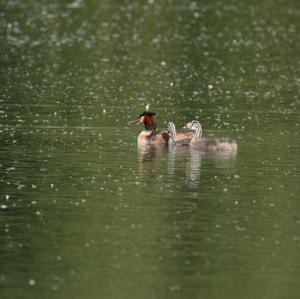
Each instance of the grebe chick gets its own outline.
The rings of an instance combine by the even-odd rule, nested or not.
[[[235,152],[237,149],[237,145],[236,141],[228,138],[202,138],[202,128],[201,124],[197,121],[194,120],[188,123],[187,123],[185,127],[194,131],[195,132],[193,138],[189,141],[180,141],[176,140],[176,136],[174,134],[175,126],[172,122],[168,124],[168,130],[170,137],[171,143],[178,145],[188,145],[194,148],[199,149],[203,151],[213,152],[222,151],[228,151]]]
[[[173,122],[169,122],[167,125],[168,132],[170,137],[169,142],[171,144],[185,145],[189,145],[191,143],[199,142],[202,136],[202,128],[200,123],[194,120],[192,125],[183,127],[192,130],[193,134],[192,134],[191,138],[183,138],[180,140],[178,140],[177,135],[175,124]]]

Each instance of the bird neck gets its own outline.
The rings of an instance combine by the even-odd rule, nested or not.
[[[202,136],[202,130],[201,126],[197,126],[197,129],[196,127],[195,133],[192,139],[191,138],[191,142],[196,142],[200,141],[200,140]]]

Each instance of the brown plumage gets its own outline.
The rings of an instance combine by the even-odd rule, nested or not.
[[[139,135],[138,138],[138,143],[158,143],[167,144],[170,138],[169,134],[167,130],[161,130],[157,131],[156,122],[156,117],[154,112],[153,112],[146,111],[139,115],[137,119],[129,122],[131,124],[138,124],[143,123],[145,128]],[[192,131],[177,131],[176,134],[176,139],[179,140],[189,140],[194,136],[194,132]]]
[[[168,143],[169,137],[168,133],[165,131],[161,131],[143,130],[138,136],[138,143]]]

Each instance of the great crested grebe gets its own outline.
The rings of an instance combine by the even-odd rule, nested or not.
[[[168,123],[168,132],[170,136],[169,144],[180,145],[188,145],[195,148],[205,151],[213,152],[220,151],[228,151],[235,152],[237,149],[237,145],[236,141],[228,138],[202,138],[202,128],[201,124],[197,121],[194,120],[188,123],[184,126],[189,129],[194,131],[194,135],[192,139],[188,140],[177,140],[175,130],[176,130],[175,126],[173,122]]]
[[[129,122],[129,124],[139,124],[143,123],[145,129],[139,134],[138,138],[138,142],[139,144],[143,143],[147,143],[152,144],[161,143],[168,144],[170,136],[167,130],[157,130],[156,123],[156,114],[153,112],[146,111],[141,114],[134,120]],[[188,140],[192,139],[195,133],[192,130],[188,131],[176,131],[176,129],[175,128],[175,132],[176,140],[179,141],[184,140]]]
[[[166,130],[162,131],[157,131],[156,122],[156,117],[154,112],[153,112],[146,111],[141,114],[134,120],[129,122],[129,124],[139,124],[143,123],[145,129],[139,134],[138,139],[138,143],[163,143],[167,144],[169,139],[169,135],[167,131]]]

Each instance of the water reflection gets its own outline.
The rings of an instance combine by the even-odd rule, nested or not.
[[[167,146],[160,144],[139,144],[138,147],[138,163],[139,173],[141,177],[151,179],[156,168],[159,168],[159,164],[162,159],[166,154],[167,150]]]
[[[231,168],[235,167],[237,155],[237,152],[233,152],[229,151],[228,152],[224,151],[225,152],[220,152],[206,153],[206,159],[211,163],[217,168]]]
[[[187,168],[186,166],[187,172],[187,179],[190,185],[192,186],[196,186],[199,184],[200,176],[200,172],[202,156],[202,153],[198,150],[191,148],[189,148],[189,158],[187,162]]]
[[[208,166],[219,168],[231,168],[235,166],[237,152],[219,152],[207,153],[197,149],[187,146],[176,146],[170,145],[168,146],[160,144],[138,144],[138,162],[140,175],[144,178],[150,178],[156,170],[162,166],[166,160],[166,170],[168,178],[175,179],[179,175],[185,177],[185,181],[190,187],[194,187],[198,186],[200,182],[200,178],[202,161],[204,160]]]
[[[165,145],[157,144],[138,144],[138,159],[141,165],[148,161],[153,161],[159,152],[162,153],[166,148],[166,146]]]
[[[178,168],[182,160],[185,167],[181,167],[185,170],[185,181],[191,186],[198,186],[200,178],[200,174],[202,155],[201,151],[192,148],[187,146],[183,146],[179,147],[170,145],[168,149],[168,174],[171,175],[175,173],[175,167],[176,155],[178,158]]]

